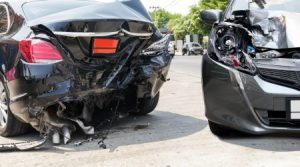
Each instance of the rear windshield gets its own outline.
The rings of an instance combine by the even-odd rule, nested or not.
[[[88,5],[90,5],[93,3],[95,3],[95,1],[82,1],[76,0],[78,1],[71,0],[73,1],[65,0],[59,0],[61,1],[56,0],[52,0],[50,1],[38,1],[26,3],[23,6],[23,10],[27,19],[30,20],[32,20],[49,15],[61,12],[66,10],[70,10],[76,8]]]

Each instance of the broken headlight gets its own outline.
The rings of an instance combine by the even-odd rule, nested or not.
[[[214,30],[213,38],[211,38],[211,42],[214,46],[215,53],[218,60],[219,61],[226,65],[234,68],[240,71],[246,72],[251,74],[255,74],[256,72],[256,68],[252,60],[252,55],[255,51],[251,44],[251,40],[249,37],[248,32],[234,24],[224,25],[223,26],[222,24],[217,26]]]

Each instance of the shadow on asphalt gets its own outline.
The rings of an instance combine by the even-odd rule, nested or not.
[[[137,117],[129,116],[121,119],[115,122],[111,129],[109,134],[104,142],[109,150],[112,152],[121,146],[134,145],[155,142],[163,141],[181,138],[191,135],[204,129],[207,125],[207,121],[201,120],[193,117],[172,113],[170,112],[156,111],[146,116]],[[52,147],[52,144],[46,144],[43,148],[34,151],[42,151],[60,153],[82,151],[101,150],[97,144],[99,140],[95,140],[87,143],[85,143],[81,146],[75,147],[74,143],[82,140],[88,137],[87,136],[77,131],[72,137],[71,143],[67,145],[63,145]],[[39,137],[36,132],[32,132],[32,133],[24,136],[12,138],[19,141],[26,141],[38,138]]]
[[[221,141],[235,145],[239,145],[239,146],[268,151],[279,152],[287,152],[300,151],[300,134],[282,134],[262,135],[253,135],[236,132],[237,133],[232,133],[226,137],[220,138],[219,138]]]

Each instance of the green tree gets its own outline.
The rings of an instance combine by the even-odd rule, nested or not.
[[[187,16],[183,16],[179,14],[173,14],[163,9],[159,9],[155,11],[150,13],[151,16],[155,24],[158,28],[166,28],[170,31],[174,33],[176,39],[182,39],[186,36],[184,35],[193,34],[199,34],[206,35],[210,32],[211,26],[204,24],[202,20],[200,18],[200,14],[203,10],[210,9],[218,9],[225,10],[226,7],[229,1],[230,0],[200,0],[199,4],[190,7],[190,11],[188,15]]]
[[[226,7],[229,1],[227,0],[201,0],[201,2],[197,5],[193,6],[190,8],[190,12],[188,16],[189,23],[188,26],[188,33],[193,34],[201,34],[206,35],[210,32],[211,26],[208,25],[204,23],[203,22],[200,18],[200,14],[203,10],[210,9],[216,9],[225,10]]]
[[[230,0],[201,0],[201,2],[199,4],[201,10],[210,9],[218,9],[225,10],[226,7],[229,1]]]
[[[167,28],[167,25],[170,20],[175,17],[177,16],[169,12],[164,9],[158,9],[158,10],[151,12],[150,11],[150,15],[156,26],[156,27],[161,28]]]
[[[185,23],[186,18],[185,16],[179,15],[175,18],[173,18],[168,22],[167,27],[175,36],[176,39],[183,39],[186,34],[188,33],[188,31],[185,27],[186,21]]]

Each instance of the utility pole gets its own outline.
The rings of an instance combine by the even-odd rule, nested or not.
[[[161,8],[158,6],[150,6],[150,9],[153,9],[155,11]]]
[[[150,10],[151,8],[155,14],[154,18],[155,16],[154,21],[158,20],[157,19],[157,10],[161,8],[158,6],[150,6]]]

